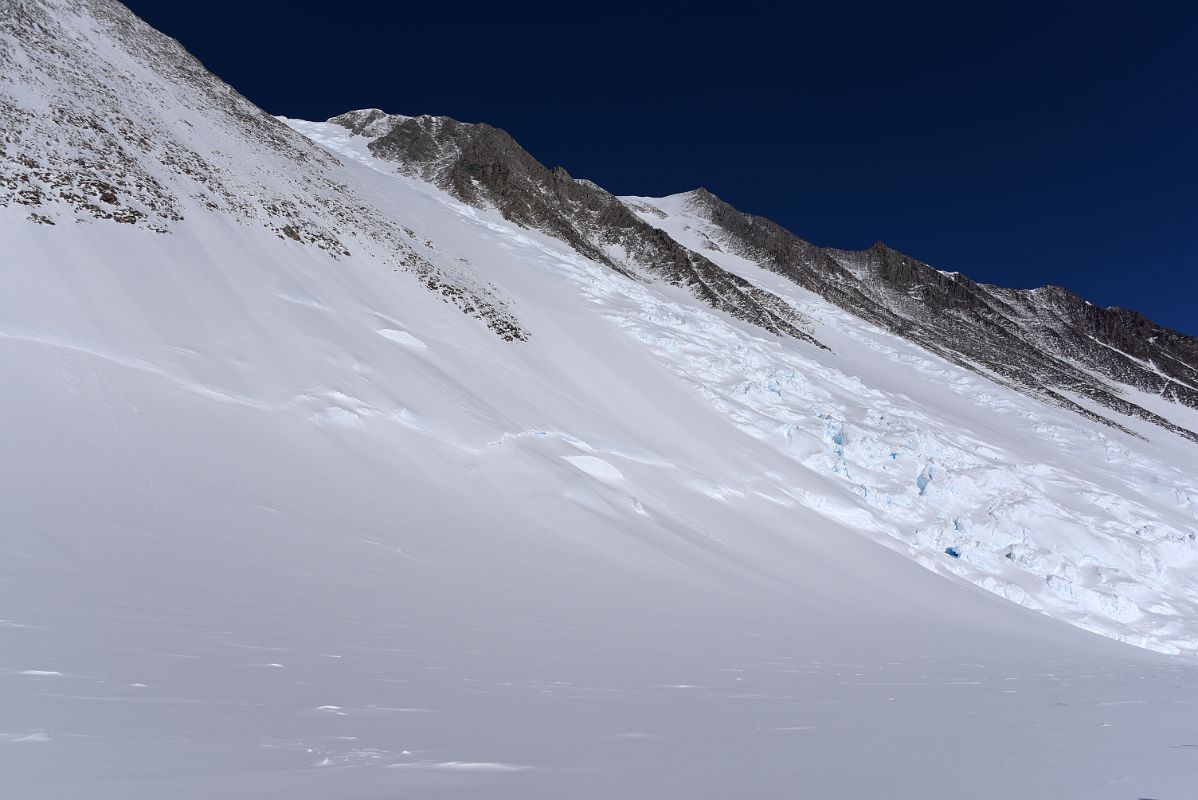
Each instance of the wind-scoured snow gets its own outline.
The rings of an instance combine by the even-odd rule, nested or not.
[[[113,2],[9,3],[0,8],[43,15],[95,52],[100,66],[131,57],[130,104],[154,110],[140,131],[170,139],[189,122],[239,170],[227,178],[249,216],[178,190],[183,179],[139,161],[175,197],[182,218],[154,227],[111,220],[49,193],[36,210],[17,201],[0,208],[0,441],[0,539],[0,796],[26,798],[580,798],[873,797],[1183,798],[1198,784],[1193,535],[1198,499],[1186,472],[1198,447],[1144,422],[1143,440],[1013,392],[868,325],[747,262],[706,250],[705,256],[796,305],[828,348],[771,333],[701,302],[687,288],[631,279],[557,239],[460,200],[371,156],[365,138],[326,123],[229,120],[215,103],[138,58],[104,19],[158,47],[160,37]],[[357,210],[330,227],[349,255],[271,227],[269,205],[284,189],[304,197],[316,174]],[[446,299],[372,237],[380,219],[453,286],[479,287],[501,318]],[[686,247],[703,246],[681,198],[636,201]],[[309,153],[311,162],[263,171],[261,130]],[[119,91],[96,99],[69,80],[71,104],[135,116]],[[41,163],[59,163],[60,150],[29,135],[7,149],[32,146]],[[36,100],[62,91],[46,71],[22,91]],[[2,33],[11,53],[26,36],[12,13]],[[497,318],[516,320],[523,337],[496,336]],[[313,225],[331,217],[304,206]]]

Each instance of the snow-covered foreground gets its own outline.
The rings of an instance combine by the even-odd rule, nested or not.
[[[1186,797],[1198,780],[1198,673],[1187,663],[1098,638],[921,567],[871,534],[871,514],[834,471],[805,466],[695,386],[684,360],[662,361],[667,343],[645,348],[645,298],[659,297],[659,330],[725,330],[766,347],[759,333],[684,302],[675,290],[628,285],[622,302],[605,274],[551,241],[450,201],[432,188],[348,165],[356,182],[428,237],[437,258],[473,263],[510,297],[532,340],[515,346],[369,258],[333,261],[324,253],[198,212],[170,237],[111,225],[33,226],[6,212],[2,237],[11,246],[0,355],[5,415],[0,782],[6,796],[39,798],[746,797]]]

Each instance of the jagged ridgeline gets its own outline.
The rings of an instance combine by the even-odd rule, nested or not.
[[[1101,308],[1058,286],[1023,291],[978,283],[958,273],[941,271],[879,243],[864,251],[846,251],[814,246],[768,219],[743,213],[703,189],[693,193],[692,208],[717,228],[716,239],[726,248],[781,274],[853,314],[896,333],[961,366],[1094,419],[1123,428],[1083,403],[1087,400],[1126,415],[1147,420],[1198,442],[1198,435],[1136,404],[1119,386],[1125,386],[1198,409],[1198,340],[1152,323],[1141,314],[1117,308]]]
[[[819,344],[806,329],[806,322],[787,302],[720,267],[640,219],[622,201],[590,181],[573,179],[564,168],[547,169],[504,131],[482,123],[467,124],[446,117],[389,115],[376,108],[346,113],[328,120],[371,139],[369,149],[376,157],[396,163],[404,173],[430,181],[468,204],[493,206],[512,222],[539,230],[567,242],[582,255],[605,265],[634,280],[662,280],[687,289],[711,306],[771,332]]]

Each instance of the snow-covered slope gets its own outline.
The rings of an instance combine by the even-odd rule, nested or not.
[[[0,202],[32,223],[50,226],[101,221],[119,223],[165,235],[181,230],[198,215],[217,216],[227,225],[263,230],[324,251],[334,258],[367,255],[389,270],[406,273],[510,340],[525,336],[499,296],[470,270],[440,260],[397,220],[380,215],[349,186],[331,177],[335,161],[213,77],[176,42],[160,35],[113,0],[66,0],[60,3],[5,0],[0,23],[0,125],[5,133],[0,164]]]
[[[648,346],[664,368],[680,377],[746,432],[808,469],[834,476],[855,497],[844,506],[817,495],[802,501],[895,545],[921,563],[959,575],[1020,603],[1127,642],[1174,653],[1198,648],[1192,621],[1198,618],[1198,575],[1194,575],[1198,495],[1186,466],[1198,447],[1134,418],[1118,428],[1082,422],[863,321],[753,261],[718,247],[723,232],[707,219],[700,192],[663,199],[629,198],[624,202],[648,223],[719,267],[768,292],[819,325],[808,327],[818,348],[736,325],[686,298],[629,280],[624,270],[567,253],[585,268],[572,274],[580,292],[591,297],[603,315]],[[416,117],[379,117],[380,112],[358,112],[323,123],[291,122],[294,127],[348,159],[403,183],[412,171],[376,136],[388,118],[409,125]],[[1184,429],[1198,419],[1198,411],[1158,400]],[[426,160],[443,168],[458,156],[437,150]],[[478,215],[477,206],[457,205],[462,214]],[[516,219],[534,225],[546,213]],[[441,124],[435,118],[421,118],[430,130]],[[570,249],[588,251],[566,236]]]
[[[1198,649],[1198,544],[1198,489],[1193,472],[1198,446],[1137,419],[1124,420],[1127,432],[1085,422],[978,375],[857,318],[759,264],[718,247],[722,232],[705,217],[702,195],[687,193],[662,199],[627,198],[643,218],[737,274],[780,295],[815,323],[813,331],[836,355],[811,354],[770,340],[682,349],[671,346],[655,348],[743,429],[812,469],[834,475],[859,498],[852,511],[860,526],[893,536],[913,558],[934,568],[950,570],[1006,597],[1115,638],[1168,652]],[[1121,390],[1182,428],[1198,429],[1198,411],[1125,387]]]
[[[622,271],[563,240],[461,199],[369,150],[370,138],[333,123],[277,122],[251,106],[118,5],[104,1],[2,2],[0,92],[6,127],[0,299],[0,505],[0,795],[39,798],[730,797],[1176,797],[1195,785],[1193,665],[1079,631],[1077,625],[1160,650],[1195,649],[1193,444],[1137,419],[1141,439],[1000,386],[856,318],[748,260],[703,249],[684,197],[636,201],[644,218],[665,231],[691,267],[743,291],[723,307],[682,279]],[[746,313],[761,301],[794,314],[814,341],[768,331]],[[167,151],[185,147],[213,168],[202,182],[170,165]],[[1040,615],[976,587],[975,583],[1049,613]]]

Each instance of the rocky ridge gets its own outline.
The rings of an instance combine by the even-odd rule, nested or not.
[[[467,204],[494,206],[506,219],[564,240],[584,256],[605,265],[634,280],[661,280],[684,288],[713,307],[776,334],[794,337],[821,346],[806,329],[806,321],[783,300],[712,263],[642,220],[614,196],[590,181],[573,179],[563,167],[549,169],[536,160],[506,132],[483,123],[463,123],[447,117],[390,115],[375,108],[349,112],[328,120],[370,140],[369,151],[378,158],[395,163],[403,173],[429,181]]]
[[[1196,442],[1198,435],[1146,409],[1125,396],[1121,384],[1193,408],[1198,408],[1198,340],[1162,327],[1133,311],[1097,307],[1061,286],[1022,291],[978,283],[958,273],[944,272],[879,243],[863,251],[847,251],[815,246],[768,219],[742,212],[701,188],[691,193],[690,208],[713,225],[712,244],[742,255],[786,277],[849,312],[900,335],[961,366],[1038,397],[1116,427],[1123,427],[1082,403],[1088,401],[1124,415],[1147,420]]]

